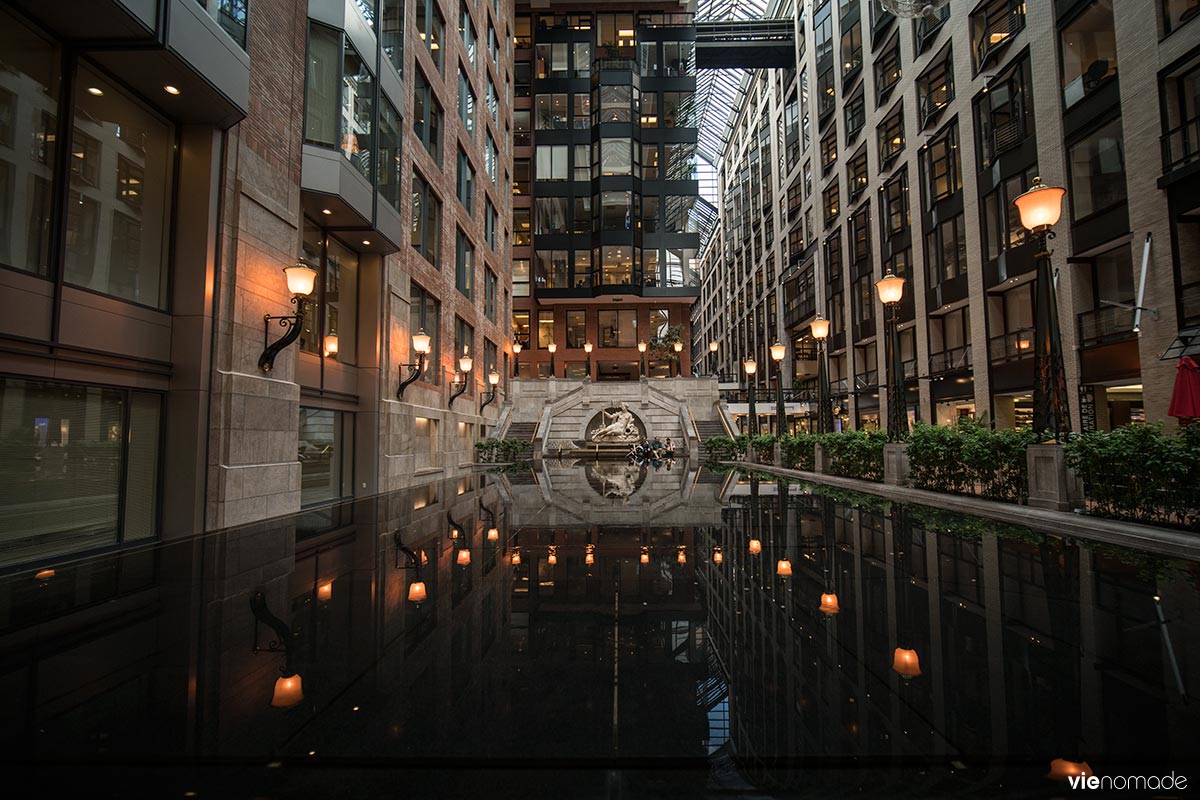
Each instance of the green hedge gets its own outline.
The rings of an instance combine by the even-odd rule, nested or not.
[[[1072,435],[1064,447],[1067,463],[1083,481],[1090,512],[1102,516],[1200,531],[1200,425],[1183,427],[1176,435],[1167,435],[1160,423],[1152,425],[1131,425],[1109,431]]]
[[[822,434],[817,439],[822,444],[828,465],[828,473],[840,476],[878,482],[883,481],[883,451],[887,438],[886,433],[878,430],[852,430],[839,433]]]
[[[962,418],[954,426],[941,426],[916,423],[908,439],[909,482],[913,487],[946,493],[974,495],[1001,501],[1019,503],[1027,499],[1028,481],[1026,447],[1037,440],[1031,432],[1005,429],[993,430],[981,421]]]
[[[784,467],[805,471],[813,471],[815,467],[815,445],[818,439],[813,435],[800,433],[795,435],[785,435],[781,437],[781,455]]]
[[[715,436],[704,440],[704,445],[706,449],[709,463],[713,463],[744,460],[746,449],[750,438],[744,435],[739,437]]]
[[[531,446],[529,440],[512,438],[498,439],[490,438],[476,442],[475,447],[479,463],[509,463],[521,461]]]

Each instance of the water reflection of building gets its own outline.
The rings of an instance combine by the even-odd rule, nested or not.
[[[950,534],[933,531],[943,524],[916,509],[887,506],[856,508],[808,494],[794,494],[782,505],[773,488],[755,486],[727,510],[723,527],[700,530],[698,547],[710,543],[722,547],[722,564],[699,561],[698,576],[707,607],[709,637],[730,677],[730,737],[756,783],[794,785],[821,780],[813,765],[854,763],[859,767],[923,765],[925,790],[1042,780],[1052,758],[1085,759],[1113,770],[1120,763],[1195,763],[1196,712],[1184,706],[1154,608],[1157,594],[1166,612],[1184,688],[1196,681],[1194,623],[1179,617],[1196,609],[1197,595],[1189,578],[1130,553],[1075,543],[1022,529],[972,528],[970,518],[951,519]],[[921,675],[907,680],[892,668],[896,648],[916,650]],[[775,575],[776,561],[785,554],[795,566],[789,580]],[[835,769],[825,774],[833,787],[862,776]],[[752,533],[762,539],[762,554],[750,556],[747,543]],[[834,594],[834,615],[820,611],[824,594]],[[946,766],[956,759],[970,767],[956,772]],[[1007,772],[994,764],[1024,765]]]

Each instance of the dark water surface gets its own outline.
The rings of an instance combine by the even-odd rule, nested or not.
[[[565,463],[530,472],[452,480],[185,541],[26,569],[0,578],[0,732],[7,769],[44,793],[136,797],[607,797],[1068,796],[1074,791],[1046,777],[1054,758],[1087,763],[1097,776],[1185,774],[1200,787],[1200,711],[1184,697],[1200,685],[1198,565],[868,496],[687,470]],[[406,598],[419,577],[427,597],[419,606]]]

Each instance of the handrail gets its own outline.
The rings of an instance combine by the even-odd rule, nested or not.
[[[1010,42],[1012,37],[1025,27],[1024,0],[1009,0],[1006,8],[1000,17],[985,25],[974,44],[978,71],[982,70],[992,56]]]

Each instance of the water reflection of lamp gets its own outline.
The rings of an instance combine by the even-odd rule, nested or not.
[[[496,525],[495,516],[491,509],[484,505],[481,499],[479,505],[482,514],[486,515],[488,524],[486,535],[487,542],[496,542],[499,538],[499,531]]]
[[[1052,759],[1049,772],[1045,777],[1057,781],[1067,781],[1070,777],[1081,776],[1093,776],[1093,771],[1087,762],[1075,762],[1060,758]]]
[[[420,576],[420,568],[426,559],[423,550],[421,558],[418,558],[414,551],[402,544],[401,531],[397,530],[393,535],[396,549],[396,568],[414,571],[413,581],[409,584],[407,599],[418,607],[427,599],[427,592],[426,585]],[[402,554],[406,558],[405,563],[401,563]]]
[[[39,581],[48,581],[54,577],[56,573],[55,569],[49,568],[38,570],[34,575],[34,578]]]
[[[649,547],[642,545],[639,560],[643,564],[648,564],[650,560],[650,556]]]
[[[318,584],[316,593],[318,601],[330,601],[332,594],[332,581],[328,581],[323,583]]]
[[[551,544],[548,548],[547,559],[547,563],[551,565],[557,565],[557,546]]]
[[[838,599],[835,593],[830,592],[822,594],[819,610],[828,616],[833,616],[838,614],[840,610]]]
[[[592,565],[595,563],[595,544],[589,543],[585,547],[585,564]]]
[[[270,705],[277,708],[288,708],[298,704],[304,699],[301,676],[290,666],[291,652],[288,645],[293,635],[291,630],[284,621],[273,614],[267,607],[265,595],[262,591],[256,591],[250,599],[251,612],[255,618],[253,653],[270,652],[284,654],[284,662],[279,669],[281,674],[275,682]],[[260,623],[266,625],[273,630],[277,638],[262,646],[259,640]]]
[[[511,562],[512,566],[520,566],[522,562],[522,556],[519,548],[514,548],[511,558]]]
[[[677,562],[680,564],[686,564],[687,560],[686,551],[686,546],[680,545],[677,549]]]
[[[451,540],[457,540],[462,537],[462,527],[452,516],[450,511],[447,511],[448,529],[448,535]]]
[[[469,548],[462,548],[457,551],[456,562],[459,566],[468,566],[471,562],[471,552]]]
[[[748,547],[750,555],[757,555],[762,553],[762,541],[756,538],[750,538]]]
[[[918,656],[915,650],[897,647],[894,652],[894,656],[892,669],[907,680],[921,675]]]
[[[777,561],[776,575],[783,577],[790,577],[792,574],[792,566],[789,559],[785,555]]]
[[[723,563],[723,552],[721,546],[714,546],[712,550],[712,563],[719,565]]]

